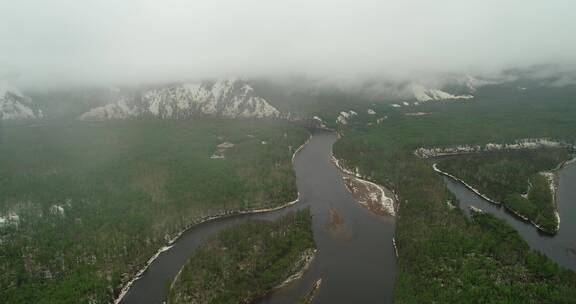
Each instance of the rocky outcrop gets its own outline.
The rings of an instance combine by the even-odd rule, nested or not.
[[[412,84],[412,91],[414,95],[414,98],[420,102],[434,101],[447,100],[467,100],[472,99],[475,97],[467,94],[465,95],[454,95],[441,90],[435,89],[430,89],[418,84]]]
[[[340,124],[344,125],[348,124],[349,118],[350,120],[353,116],[357,116],[357,112],[353,111],[354,110],[350,110],[348,111],[341,111],[337,117],[336,120],[337,123]]]

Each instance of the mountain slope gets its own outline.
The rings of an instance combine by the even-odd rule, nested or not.
[[[445,100],[454,99],[470,99],[475,98],[471,95],[455,95],[436,89],[429,89],[421,85],[417,84],[412,84],[411,86],[413,94],[414,94],[414,98],[420,102],[433,101]]]
[[[32,100],[15,89],[4,85],[0,85],[0,120],[34,119],[43,117],[43,114],[41,110],[34,110],[32,104]]]
[[[219,80],[213,83],[189,84],[177,84],[141,91],[121,97],[116,101],[105,105],[94,108],[82,114],[78,119],[85,120],[99,120],[149,117],[165,119],[176,119],[202,115],[231,118],[254,118],[277,117],[281,114],[276,108],[272,106],[264,99],[255,95],[252,87],[243,81],[235,80]]]

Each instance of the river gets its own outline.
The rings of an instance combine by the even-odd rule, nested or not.
[[[560,265],[576,271],[576,163],[573,162],[562,168],[559,172],[559,186],[557,200],[560,217],[560,229],[557,234],[552,236],[542,233],[530,223],[524,221],[513,215],[503,207],[489,202],[483,199],[462,184],[448,177],[443,176],[446,183],[451,192],[457,197],[460,202],[460,206],[469,217],[470,213],[469,206],[474,206],[482,209],[505,221],[518,231],[522,238],[526,240],[530,247],[543,253],[555,261]]]
[[[318,130],[313,132],[310,142],[296,155],[294,162],[300,201],[294,205],[280,210],[264,213],[243,215],[215,220],[198,225],[185,232],[170,249],[161,253],[128,291],[120,303],[157,304],[165,299],[168,286],[193,252],[206,238],[225,228],[249,219],[259,219],[274,220],[293,210],[309,207],[313,218],[312,225],[314,236],[318,250],[317,256],[302,278],[293,282],[261,299],[258,303],[294,303],[309,290],[317,279],[323,279],[314,303],[392,303],[394,283],[396,272],[396,259],[392,240],[394,233],[395,222],[393,217],[377,215],[360,206],[346,189],[342,179],[342,173],[330,161],[332,146],[337,139],[336,133]]]

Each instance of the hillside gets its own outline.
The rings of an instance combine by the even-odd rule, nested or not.
[[[41,110],[36,109],[30,97],[24,95],[15,88],[9,86],[4,84],[0,84],[0,120],[10,120],[31,119],[42,118],[43,114]]]

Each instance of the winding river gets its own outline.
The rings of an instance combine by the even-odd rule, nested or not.
[[[559,212],[561,220],[559,232],[553,236],[541,233],[531,224],[522,220],[508,212],[505,208],[486,201],[459,182],[443,175],[443,177],[448,187],[460,202],[460,206],[467,215],[471,215],[469,206],[474,206],[482,209],[505,221],[518,231],[522,238],[526,240],[530,247],[543,253],[555,261],[560,265],[576,271],[576,163],[574,162],[562,168],[559,172],[559,186],[557,199]]]
[[[330,161],[333,143],[337,140],[336,133],[318,130],[313,132],[310,142],[295,156],[294,165],[300,199],[298,203],[280,210],[257,214],[247,214],[210,221],[196,226],[188,230],[175,242],[171,248],[161,253],[122,298],[121,303],[162,303],[166,296],[169,285],[195,249],[208,237],[227,227],[249,219],[259,219],[274,220],[293,210],[310,207],[313,218],[313,231],[318,250],[317,256],[302,278],[293,282],[261,299],[258,303],[294,303],[311,288],[316,280],[323,279],[314,303],[393,303],[393,289],[396,272],[396,258],[392,242],[395,224],[393,217],[376,215],[356,203],[342,181],[342,173]]]

